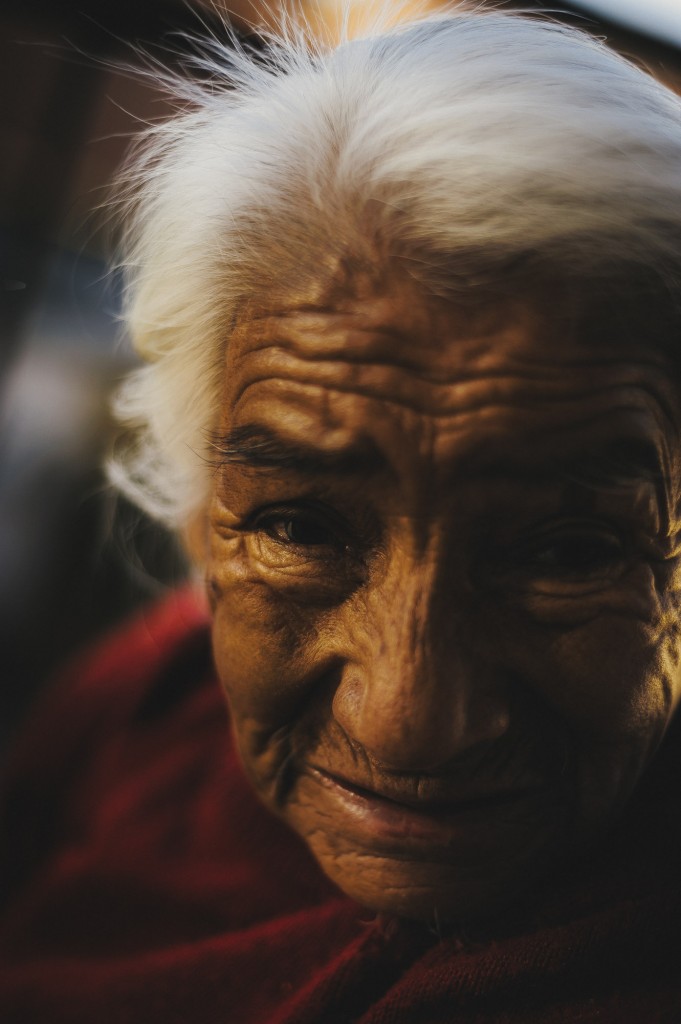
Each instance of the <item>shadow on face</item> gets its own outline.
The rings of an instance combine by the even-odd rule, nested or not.
[[[677,560],[678,421],[669,363],[647,345],[567,329],[520,303],[469,311],[429,296],[395,272],[372,286],[291,300],[241,324],[227,351],[222,412],[215,442],[218,465],[208,527],[207,580],[214,611],[214,650],[244,765],[261,799],[304,837],[329,877],[364,905],[414,918],[471,919],[492,914],[595,841],[629,798],[671,719],[681,687]]]

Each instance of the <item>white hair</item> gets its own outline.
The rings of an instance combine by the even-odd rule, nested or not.
[[[578,287],[615,279],[624,268],[640,268],[678,298],[681,249],[681,101],[652,78],[595,40],[552,22],[515,14],[453,11],[326,46],[311,46],[294,30],[262,55],[250,55],[233,40],[203,52],[201,85],[177,87],[185,108],[173,120],[149,130],[125,179],[128,224],[123,262],[127,275],[125,316],[134,345],[146,363],[122,383],[114,408],[129,434],[108,467],[112,480],[154,516],[172,525],[181,525],[205,504],[212,485],[207,443],[219,408],[224,349],[244,307],[315,279],[343,259],[366,261],[377,249],[400,261],[429,288],[463,300],[488,286],[517,289],[550,266],[555,281],[569,278]]]

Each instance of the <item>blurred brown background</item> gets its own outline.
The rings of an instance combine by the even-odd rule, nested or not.
[[[134,608],[184,577],[186,565],[174,541],[107,490],[98,465],[112,435],[106,397],[115,381],[134,361],[118,321],[119,281],[107,272],[109,233],[101,208],[106,202],[109,182],[139,124],[162,118],[170,108],[153,83],[121,69],[136,62],[135,45],[162,56],[167,63],[177,62],[188,45],[182,37],[221,27],[213,4],[197,5],[194,14],[182,0],[81,0],[68,6],[55,0],[0,0],[0,425],[0,752],[49,674],[70,653]],[[581,1],[561,16],[606,38],[675,87],[681,82],[681,61],[673,39],[647,20],[643,3],[640,32],[585,16]],[[233,23],[246,34],[248,18],[264,15],[276,4],[231,1]],[[317,0],[309,5],[313,18],[332,18],[335,0]],[[540,3],[525,2],[514,6],[541,7]]]

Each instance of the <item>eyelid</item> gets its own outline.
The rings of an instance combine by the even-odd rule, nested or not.
[[[581,537],[604,538],[611,539],[624,548],[626,538],[624,530],[616,524],[596,519],[576,518],[542,526],[526,532],[519,540],[519,547],[527,549],[546,545],[566,539]]]
[[[259,507],[250,513],[247,518],[247,524],[253,526],[264,519],[276,517],[283,518],[307,515],[311,518],[325,519],[338,522],[342,526],[342,518],[338,512],[318,501],[311,499],[301,499],[293,501],[275,501]]]
[[[521,543],[527,541],[528,543],[546,538],[550,538],[582,533],[607,533],[620,538],[625,534],[622,524],[594,515],[550,517],[545,520],[535,523],[522,531],[518,539]]]
[[[611,525],[595,522],[587,523],[580,521],[547,531],[533,538],[529,538],[514,553],[511,564],[511,569],[521,573],[538,585],[541,581],[582,586],[588,583],[613,581],[620,576],[630,562],[631,550],[630,539]]]
[[[290,503],[275,503],[258,509],[248,517],[243,529],[256,532],[267,530],[267,526],[293,519],[306,519],[328,531],[330,538],[329,544],[309,545],[296,545],[295,541],[289,541],[290,547],[328,547],[333,545],[338,550],[346,550],[352,546],[351,529],[345,520],[334,510],[314,501],[302,501]]]
[[[317,595],[316,601],[336,603],[365,582],[367,569],[366,548],[352,527],[340,513],[315,501],[299,501],[267,504],[255,510],[241,528],[248,536],[248,547],[256,567],[267,575],[273,585],[296,588],[295,594]],[[328,543],[311,544],[278,538],[269,531],[269,525],[299,516],[313,519],[330,534]]]

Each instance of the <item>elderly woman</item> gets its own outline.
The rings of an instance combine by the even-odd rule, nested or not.
[[[128,322],[145,365],[123,386],[117,408],[131,432],[111,472],[151,512],[181,530],[205,582],[210,615],[194,591],[179,593],[66,673],[16,757],[4,824],[15,849],[3,936],[2,1021],[280,1024],[487,1022],[668,1022],[681,1019],[679,738],[673,720],[681,689],[679,332],[681,325],[681,103],[656,82],[599,44],[554,24],[509,14],[458,14],[419,21],[326,49],[289,41],[266,60],[223,54],[190,110],[153,132],[130,180]]]

